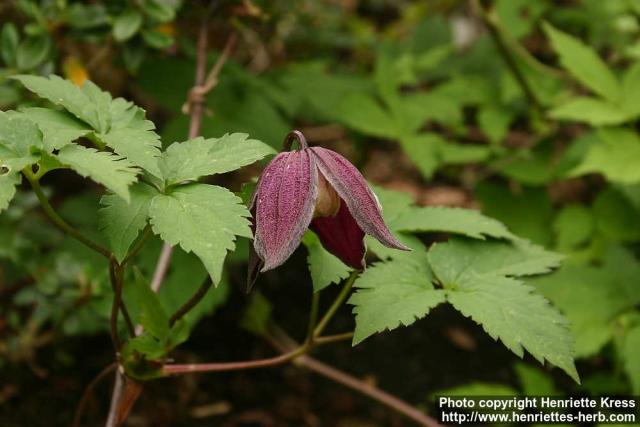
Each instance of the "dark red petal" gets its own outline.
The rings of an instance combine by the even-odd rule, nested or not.
[[[344,262],[346,265],[359,270],[363,269],[365,265],[364,260],[365,251],[364,238],[365,234],[355,221],[348,209],[344,200],[340,200],[340,209],[335,217],[319,217],[314,219],[311,223],[310,227],[318,236],[324,248]]]
[[[396,239],[385,224],[383,219],[380,205],[376,197],[359,171],[346,159],[337,153],[321,147],[313,147],[308,150],[314,153],[317,166],[322,174],[333,187],[341,198],[345,201],[349,211],[361,229],[378,240],[384,245],[388,247],[405,250],[410,250]]]
[[[275,157],[262,174],[256,190],[255,207],[255,215],[256,227],[254,241],[254,246],[256,253],[265,263],[261,271],[270,270],[282,264],[298,246],[304,233],[312,219],[317,193],[317,171],[314,160],[308,150],[301,150],[282,153]]]

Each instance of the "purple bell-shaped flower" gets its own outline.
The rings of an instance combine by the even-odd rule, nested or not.
[[[250,259],[248,283],[252,285],[259,271],[271,270],[284,263],[299,245],[306,229],[310,228],[317,234],[323,246],[347,265],[356,269],[363,269],[365,252],[364,235],[369,234],[388,247],[404,250],[410,250],[394,237],[384,222],[379,201],[360,172],[347,159],[335,152],[321,147],[308,147],[305,137],[300,131],[295,130],[288,134],[284,142],[284,150],[291,150],[292,141],[298,140],[301,149],[279,153],[267,166],[259,179],[250,207],[253,218],[254,240]]]

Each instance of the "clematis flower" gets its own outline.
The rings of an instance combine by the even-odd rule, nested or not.
[[[284,263],[299,245],[307,227],[317,234],[323,247],[354,269],[363,269],[365,252],[364,235],[369,234],[388,247],[404,250],[410,250],[393,236],[383,220],[381,208],[377,198],[359,171],[347,159],[335,152],[321,147],[309,147],[303,134],[297,130],[289,133],[284,142],[285,151],[277,155],[264,170],[257,185],[250,208],[253,218],[254,240],[250,256],[248,284],[252,285],[259,271],[270,270]],[[299,143],[301,149],[290,151],[294,140]]]

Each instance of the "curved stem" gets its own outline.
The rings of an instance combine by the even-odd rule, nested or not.
[[[212,281],[210,277],[207,277],[200,287],[189,300],[182,305],[170,318],[170,326],[172,326],[198,304],[206,294],[212,285]]]
[[[106,367],[99,372],[96,376],[87,386],[79,402],[75,412],[74,417],[72,424],[72,427],[80,427],[81,422],[84,411],[87,404],[96,386],[114,370],[115,370],[117,365],[114,363],[112,363]]]
[[[285,138],[283,143],[283,147],[285,151],[290,151],[292,147],[292,143],[297,140],[300,146],[300,149],[304,149],[308,148],[308,144],[306,138],[302,132],[298,130],[293,130],[287,134]]]
[[[307,333],[306,337],[305,342],[309,342],[313,341],[314,335],[314,330],[316,326],[317,322],[318,313],[319,305],[319,300],[320,292],[312,292],[312,298],[310,310],[309,320]]]
[[[370,383],[361,380],[349,374],[308,356],[302,356],[297,361],[299,365],[367,396],[402,414],[411,419],[420,425],[430,427],[441,426],[438,422],[410,404],[387,392],[378,388]]]
[[[429,416],[415,407],[393,395],[384,391],[349,374],[341,371],[336,368],[315,359],[307,355],[302,355],[294,360],[296,365],[310,370],[372,398],[383,404],[393,410],[415,421],[420,425],[430,427],[440,427],[440,424],[433,418]],[[271,333],[265,336],[272,346],[285,353],[288,349],[297,347],[297,343],[281,329],[274,324],[270,329]]]
[[[214,363],[175,365],[168,364],[163,367],[163,373],[166,375],[172,375],[190,373],[219,372],[228,371],[252,369],[275,366],[288,362],[302,355],[308,351],[310,346],[305,344],[281,355],[270,358],[248,361],[230,362]]]
[[[35,193],[45,213],[49,218],[61,231],[74,238],[86,246],[107,258],[111,258],[111,252],[102,246],[86,237],[77,230],[64,221],[57,213],[51,205],[43,191],[38,180],[33,173],[27,167],[22,170],[23,174],[29,182]]]
[[[358,275],[359,271],[353,271],[350,276],[345,282],[340,292],[332,304],[318,324],[315,328],[313,332],[313,338],[319,337],[326,327],[329,322],[333,317],[338,309],[343,303],[349,294],[354,283]]]

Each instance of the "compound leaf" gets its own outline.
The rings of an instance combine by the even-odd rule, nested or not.
[[[375,333],[394,329],[401,325],[406,326],[427,315],[432,308],[445,301],[445,291],[435,289],[432,283],[432,273],[428,266],[425,253],[420,251],[412,255],[388,262],[375,264],[366,270],[356,281],[354,285],[358,290],[350,297],[349,304],[354,305],[353,312],[356,317],[356,326],[353,341],[354,346]]]
[[[28,75],[19,75],[14,77],[22,83],[29,90],[57,105],[61,106],[78,118],[92,126],[96,130],[101,131],[101,125],[96,107],[89,96],[81,89],[70,81],[55,75],[51,75],[47,77]]]
[[[171,184],[189,180],[195,180],[203,176],[229,172],[252,163],[274,153],[273,149],[260,141],[249,139],[247,134],[239,133],[225,135],[219,138],[205,139],[201,137],[193,139],[180,143],[173,143],[162,155],[160,162],[163,177]]]
[[[429,207],[425,208],[413,207],[408,209],[392,222],[393,230],[417,232],[443,232],[459,234],[483,240],[486,236],[497,238],[511,239],[516,238],[503,224],[496,220],[483,215],[478,211],[460,208],[440,207]]]
[[[535,289],[507,275],[516,276],[543,273],[559,262],[558,257],[528,243],[514,243],[512,255],[507,247],[500,249],[489,242],[451,241],[444,244],[436,244],[429,250],[428,259],[435,276],[446,291],[446,298],[456,309],[482,326],[487,333],[495,339],[500,339],[506,347],[522,358],[524,348],[542,363],[546,360],[559,367],[578,383],[579,379],[573,360],[574,344],[567,320],[540,295],[531,292]],[[524,244],[524,249],[517,245]]]
[[[215,284],[219,283],[225,257],[228,250],[233,250],[235,246],[235,236],[252,237],[248,219],[250,214],[239,198],[225,188],[202,184],[183,185],[168,194],[156,196],[152,201],[149,212],[153,229],[166,242],[172,245],[179,244],[186,252],[194,252],[203,262]]]
[[[49,152],[60,148],[71,143],[77,139],[88,134],[92,131],[90,128],[70,114],[64,111],[60,111],[43,108],[34,108],[23,109],[23,114],[30,120],[35,123],[43,134],[43,139],[44,149]]]
[[[126,159],[114,154],[107,152],[102,152],[89,148],[75,144],[63,146],[55,156],[62,163],[69,166],[82,176],[87,177],[104,186],[125,200],[129,202],[129,186],[136,181],[136,177],[138,170]]]

